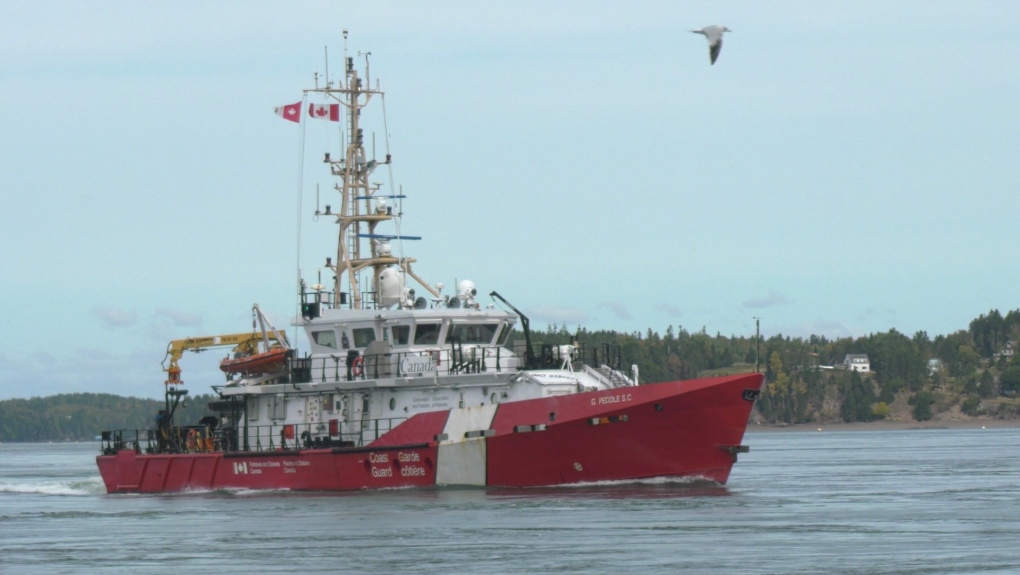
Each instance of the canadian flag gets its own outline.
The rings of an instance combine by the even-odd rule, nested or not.
[[[300,123],[300,112],[301,102],[274,108],[275,114],[285,119],[296,123]]]
[[[332,121],[340,121],[340,104],[327,104],[323,105],[319,104],[310,104],[308,113],[310,118],[326,119]]]

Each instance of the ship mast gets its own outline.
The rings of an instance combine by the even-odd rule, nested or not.
[[[411,271],[410,264],[417,260],[409,258],[399,258],[392,255],[389,240],[402,238],[395,235],[376,234],[376,227],[381,223],[395,218],[392,207],[386,200],[403,196],[379,194],[381,184],[369,182],[369,177],[379,165],[391,163],[391,156],[387,153],[383,162],[366,156],[363,130],[360,126],[361,111],[376,96],[382,98],[383,92],[368,85],[368,53],[364,53],[366,74],[364,80],[354,65],[354,59],[348,55],[346,43],[347,31],[344,29],[344,77],[335,88],[329,80],[324,88],[317,87],[305,93],[318,93],[341,104],[346,125],[346,151],[343,159],[335,160],[326,152],[324,162],[330,165],[331,173],[341,181],[333,187],[341,194],[340,212],[316,211],[316,215],[334,215],[339,228],[335,266],[327,257],[327,265],[335,274],[333,297],[334,307],[344,303],[342,284],[345,278],[351,295],[350,305],[354,309],[366,309],[379,302],[380,275],[385,268],[395,264],[437,297],[439,292],[423,281]],[[372,288],[376,295],[370,303],[358,282],[359,272],[368,268],[373,269]]]

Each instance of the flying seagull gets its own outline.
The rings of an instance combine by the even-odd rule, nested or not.
[[[722,45],[722,37],[724,32],[731,32],[726,26],[711,25],[697,30],[691,30],[692,33],[698,33],[704,35],[707,39],[709,46],[709,50],[710,64],[714,65],[719,55]]]

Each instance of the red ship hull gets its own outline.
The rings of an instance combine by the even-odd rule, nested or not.
[[[159,454],[148,455],[129,450],[96,457],[108,493],[147,493],[226,489],[275,489],[332,491],[441,485],[540,486],[611,480],[631,480],[655,477],[698,477],[724,484],[737,457],[751,410],[764,378],[758,374],[655,384],[492,405],[483,429],[470,429],[480,413],[457,409],[416,415],[366,447],[254,452]]]

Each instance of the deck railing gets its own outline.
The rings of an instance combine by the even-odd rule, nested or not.
[[[230,452],[265,452],[290,450],[364,447],[399,425],[407,418],[380,418],[355,421],[356,431],[343,431],[338,420],[324,422],[291,424],[252,425],[229,428],[216,429],[205,426],[183,426],[164,429],[122,430],[103,431],[101,437],[101,452],[106,455],[111,455],[123,450],[132,450],[138,453],[158,454]]]
[[[517,371],[525,368],[524,350],[511,350],[501,347],[483,347],[454,341],[441,348],[410,351],[394,351],[361,354],[356,350],[335,354],[328,357],[310,357],[294,359],[291,363],[292,380],[296,383],[351,381],[392,377],[415,377]],[[526,367],[530,369],[559,369],[569,363],[577,368],[581,363],[597,368],[603,364],[618,370],[621,363],[620,346],[607,344],[599,345],[568,345],[538,344],[534,364]]]
[[[364,419],[356,432],[342,432],[337,421],[294,424],[253,425],[216,429],[202,425],[162,427],[138,430],[122,429],[102,432],[102,452],[109,455],[128,448],[140,453],[231,452],[254,452],[287,449],[362,447],[390,430],[405,418]],[[290,381],[295,383],[351,381],[392,377],[421,377],[438,375],[486,373],[524,369],[524,350],[466,345],[448,341],[446,347],[432,350],[375,353],[363,355],[353,350],[344,355],[292,359],[290,366]],[[584,365],[597,368],[604,365],[618,371],[621,363],[620,347],[615,345],[561,345],[544,343],[536,345],[535,360],[527,369],[557,369],[569,366],[579,370]]]

